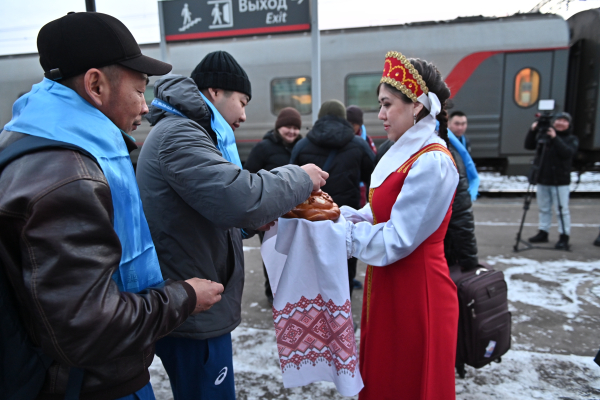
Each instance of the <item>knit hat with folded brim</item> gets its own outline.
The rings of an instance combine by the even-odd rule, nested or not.
[[[294,126],[301,130],[301,116],[299,112],[295,109],[291,107],[286,107],[279,112],[275,125],[275,129],[279,129],[280,127],[287,126]]]
[[[236,91],[245,94],[250,98],[252,97],[251,90],[251,84],[245,71],[230,54],[224,51],[218,51],[207,54],[192,72],[191,77],[194,81],[200,90],[209,88]]]

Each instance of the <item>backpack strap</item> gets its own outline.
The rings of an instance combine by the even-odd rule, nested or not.
[[[325,163],[322,168],[325,171],[327,171],[331,165],[338,152],[338,148],[331,150]]]
[[[79,400],[79,396],[81,391],[84,375],[84,370],[80,368],[71,367],[69,372],[69,376],[65,394],[64,400]]]
[[[45,149],[54,148],[64,148],[77,151],[95,160],[97,159],[86,151],[78,146],[68,143],[30,135],[26,135],[25,137],[16,141],[5,148],[4,150],[0,151],[0,171],[14,160],[26,154]]]

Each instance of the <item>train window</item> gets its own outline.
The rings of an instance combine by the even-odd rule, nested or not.
[[[152,86],[147,86],[145,91],[144,93],[144,97],[146,102],[148,106],[150,105],[154,98],[154,87]]]
[[[516,103],[521,107],[527,108],[535,104],[539,98],[540,78],[539,73],[535,70],[531,68],[524,68],[518,72],[515,78],[515,83],[514,98]]]
[[[283,78],[276,78],[271,81],[271,110],[274,115],[278,115],[283,108],[292,107],[299,111],[303,115],[311,114],[312,108],[311,83],[310,77],[302,76],[303,77]]]
[[[359,106],[362,110],[366,112],[379,110],[379,106],[376,91],[381,79],[381,72],[376,73],[356,75],[349,75],[346,79],[346,104]]]

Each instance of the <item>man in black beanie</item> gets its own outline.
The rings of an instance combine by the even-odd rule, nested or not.
[[[314,165],[294,166],[288,165],[268,171],[262,170],[254,174],[242,169],[235,142],[234,132],[246,119],[245,108],[252,96],[250,81],[245,71],[229,53],[218,51],[207,55],[192,72],[191,78],[175,75],[166,76],[155,83],[155,99],[150,107],[149,120],[154,127],[147,138],[138,159],[137,176],[144,208],[164,277],[197,276],[223,284],[222,300],[210,310],[188,319],[170,335],[157,342],[156,351],[169,375],[175,400],[190,399],[235,399],[232,353],[231,332],[241,321],[241,304],[244,279],[244,261],[242,239],[252,236],[256,230],[267,230],[277,218],[308,198],[311,192],[324,184],[328,174]]]

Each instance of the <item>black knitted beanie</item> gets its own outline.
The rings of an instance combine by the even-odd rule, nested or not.
[[[245,71],[230,54],[224,51],[218,51],[207,54],[191,73],[191,78],[193,79],[200,90],[210,88],[234,91],[246,94],[250,98],[252,97],[251,90],[251,84]]]

